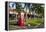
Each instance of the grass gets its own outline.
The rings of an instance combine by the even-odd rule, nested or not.
[[[42,23],[42,18],[36,18],[28,19],[27,17],[25,24],[26,22],[26,25],[30,24],[31,26],[35,26]]]
[[[29,23],[31,26],[35,26],[42,23],[42,18],[32,18],[30,19],[26,18],[25,24],[27,27]],[[10,20],[9,24],[11,25],[15,25],[17,23],[14,21]]]
[[[37,26],[38,24],[44,23],[42,22],[42,18],[31,18],[31,19],[28,19],[27,17],[25,23],[26,26],[30,26],[31,25],[31,26],[34,26],[34,27]],[[16,25],[16,22],[11,20],[11,19],[9,23],[9,30],[17,29],[19,26]],[[29,25],[29,24],[31,24]]]

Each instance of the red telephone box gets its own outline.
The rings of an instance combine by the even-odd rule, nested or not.
[[[24,26],[24,13],[22,12],[18,14],[18,25],[20,26]]]

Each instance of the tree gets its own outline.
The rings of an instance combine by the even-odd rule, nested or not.
[[[42,14],[43,17],[44,13],[44,7],[41,6],[44,4],[32,4],[32,9],[31,7],[32,11],[35,11],[35,13],[40,14]]]
[[[19,4],[20,3],[16,3],[16,11],[19,12],[21,11],[21,6],[22,8],[21,3]]]

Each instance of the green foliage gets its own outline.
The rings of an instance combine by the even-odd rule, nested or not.
[[[17,12],[21,11],[21,4],[17,3],[16,4],[16,10]]]
[[[31,19],[26,19],[26,25],[30,24],[31,26],[35,26],[43,22],[41,20],[43,19],[39,18],[37,19],[36,17],[35,19],[33,18]]]
[[[44,12],[44,7],[42,7],[42,4],[32,4],[32,7],[34,8],[31,8],[33,12],[35,10],[36,13],[41,14],[39,13],[43,14]]]

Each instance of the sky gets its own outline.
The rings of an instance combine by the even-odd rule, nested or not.
[[[16,2],[9,2],[8,6],[9,4],[9,8],[14,9],[16,9]],[[26,6],[25,5],[25,3],[21,3],[22,7]],[[31,3],[30,7],[30,9],[32,5]]]
[[[9,5],[10,8],[16,8],[16,3],[14,2],[10,2]],[[22,7],[26,6],[25,5],[25,3],[21,3]],[[31,6],[31,5],[30,4],[30,6]]]
[[[24,5],[26,4],[22,3],[22,7],[26,6]]]
[[[15,9],[16,7],[16,3],[14,2],[10,2],[9,4],[9,8],[11,8]],[[26,6],[24,5],[26,4],[22,3],[22,7]]]
[[[16,7],[16,3],[14,2],[10,2],[9,5],[9,7],[15,9]]]

